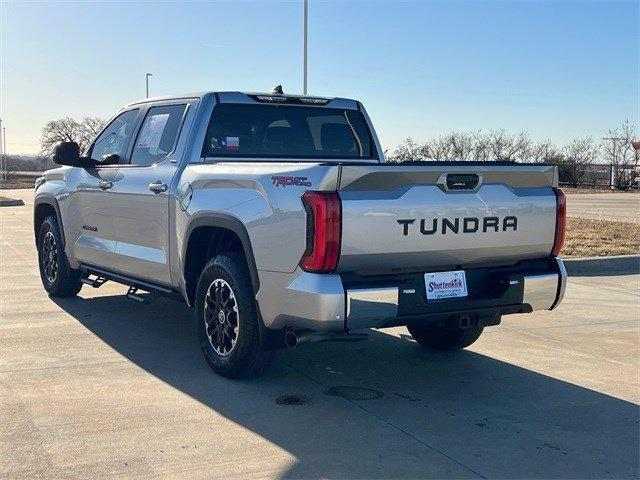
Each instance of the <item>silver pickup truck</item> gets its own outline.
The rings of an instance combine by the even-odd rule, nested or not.
[[[486,326],[500,324],[502,315],[554,309],[563,298],[567,274],[559,255],[565,232],[565,196],[558,187],[557,167],[542,164],[486,163],[472,162],[386,163],[370,119],[359,101],[272,93],[208,92],[189,95],[147,99],[129,104],[113,117],[85,153],[73,141],[57,145],[53,160],[64,167],[48,171],[36,183],[34,226],[43,286],[51,296],[76,296],[84,283],[96,288],[111,280],[128,286],[129,299],[145,302],[159,295],[176,299],[194,308],[195,324],[204,358],[216,373],[233,378],[259,374],[267,368],[278,348],[291,347],[302,341],[361,340],[365,329],[406,326],[418,345],[443,351],[464,348],[476,340]]]

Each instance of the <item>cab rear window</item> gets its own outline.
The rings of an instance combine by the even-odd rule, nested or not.
[[[214,108],[202,151],[204,157],[290,158],[303,159],[325,158],[366,159],[375,158],[370,134],[363,116],[359,111],[319,107],[272,105],[250,105],[220,104]]]

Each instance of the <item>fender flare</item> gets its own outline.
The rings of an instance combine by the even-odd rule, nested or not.
[[[257,294],[260,285],[258,273],[249,235],[245,227],[239,218],[229,214],[218,212],[204,212],[194,216],[188,223],[185,234],[185,240],[183,246],[182,258],[186,259],[188,247],[191,235],[196,228],[205,226],[223,228],[232,231],[237,235],[241,242],[245,256],[253,288],[254,294]]]
[[[66,242],[64,231],[64,228],[59,206],[57,199],[53,196],[43,194],[35,197],[33,210],[34,224],[34,236],[37,244],[38,231],[37,233],[36,229],[35,214],[38,206],[42,204],[46,204],[50,206],[54,209],[57,219],[62,241],[62,246],[64,250]]]

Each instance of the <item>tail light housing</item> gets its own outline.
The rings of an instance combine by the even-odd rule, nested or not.
[[[558,256],[564,244],[566,231],[566,197],[563,191],[558,188],[553,188],[556,199],[556,223],[554,244],[551,253],[552,256]]]
[[[316,192],[308,191],[303,194],[302,201],[307,213],[306,249],[300,262],[301,269],[309,272],[320,273],[327,273],[336,270],[340,254],[341,232],[341,201],[337,192]]]

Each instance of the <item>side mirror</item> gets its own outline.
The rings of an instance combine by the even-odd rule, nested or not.
[[[81,157],[79,145],[75,142],[60,142],[55,147],[53,155],[53,160],[55,164],[77,167],[88,168],[95,165],[95,161],[85,157]]]
[[[54,147],[53,162],[59,165],[76,166],[80,166],[80,152],[79,145],[74,142],[60,142]]]

